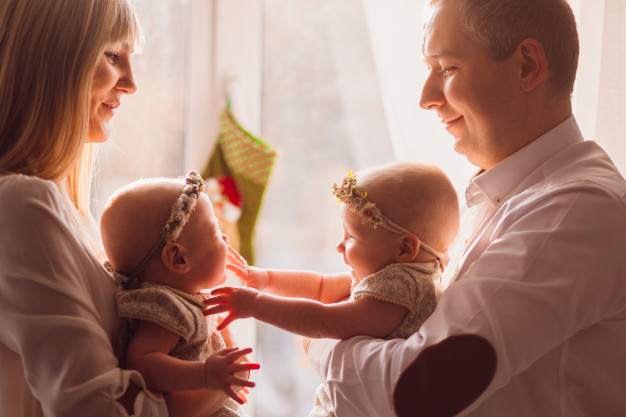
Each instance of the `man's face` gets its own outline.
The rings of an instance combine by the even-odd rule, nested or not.
[[[503,61],[492,61],[484,47],[463,34],[457,1],[447,1],[432,10],[425,23],[422,50],[425,61],[430,71],[422,91],[420,106],[426,109],[436,111],[446,129],[455,138],[454,149],[468,159],[473,164],[484,169],[492,167],[511,153],[510,145],[513,139],[510,134],[515,131],[519,89],[516,83],[516,73],[514,56]]]

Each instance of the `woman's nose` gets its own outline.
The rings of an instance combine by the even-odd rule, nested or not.
[[[134,94],[137,90],[137,85],[135,81],[131,63],[129,60],[123,68],[121,72],[120,77],[117,83],[116,88],[123,91],[126,94]]]

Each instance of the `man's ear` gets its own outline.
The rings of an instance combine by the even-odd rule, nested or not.
[[[173,243],[169,243],[164,246],[161,252],[161,259],[167,270],[174,273],[187,273],[190,269],[190,264],[184,247],[175,242]]]
[[[521,62],[520,85],[524,91],[529,92],[536,88],[546,76],[547,64],[544,47],[538,40],[528,38],[521,41],[515,53],[519,57]]]
[[[397,253],[396,260],[401,263],[412,262],[416,257],[420,247],[420,242],[416,235],[411,234],[407,233],[400,237],[399,249]]]

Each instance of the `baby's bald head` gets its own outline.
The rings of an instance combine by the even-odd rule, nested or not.
[[[108,201],[101,216],[101,230],[104,247],[110,262],[114,270],[126,275],[136,268],[160,238],[162,229],[170,215],[172,207],[182,192],[185,183],[182,179],[159,178],[151,178],[136,181],[116,191]]]
[[[438,168],[431,165],[415,162],[398,162],[362,171],[357,173],[357,188],[362,192],[367,192],[367,199],[375,204],[385,216],[417,235],[421,241],[425,242],[436,250],[442,251],[450,245],[458,232],[459,218],[459,206],[457,194],[447,176]]]

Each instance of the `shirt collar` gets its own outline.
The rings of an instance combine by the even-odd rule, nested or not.
[[[465,192],[466,203],[470,207],[486,200],[494,207],[500,205],[520,183],[549,158],[561,150],[577,142],[584,140],[573,115],[569,118],[488,170],[478,172],[472,179]]]

